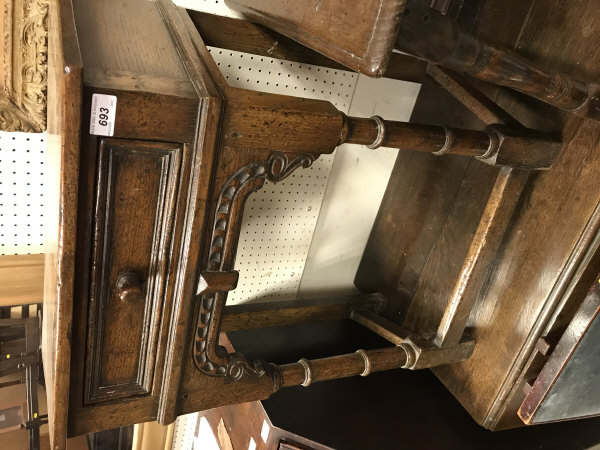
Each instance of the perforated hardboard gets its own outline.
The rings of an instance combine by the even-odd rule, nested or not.
[[[44,164],[46,144],[46,134],[0,132],[0,255],[25,254],[32,254],[43,253],[44,233],[44,212],[45,196],[44,188],[46,173]]]

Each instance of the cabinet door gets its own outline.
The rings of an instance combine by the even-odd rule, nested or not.
[[[119,139],[104,139],[100,141],[96,179],[95,200],[86,355],[86,385],[84,391],[84,401],[88,404],[109,400],[150,394],[152,384],[157,340],[161,314],[165,299],[166,275],[168,271],[171,241],[183,148],[178,144],[149,142]]]

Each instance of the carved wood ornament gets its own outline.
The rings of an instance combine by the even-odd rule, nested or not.
[[[310,154],[288,154],[273,152],[267,160],[248,164],[239,169],[229,178],[220,191],[213,224],[211,242],[206,270],[213,272],[226,272],[232,270],[235,258],[235,254],[245,203],[250,194],[260,189],[267,180],[275,183],[284,179],[299,167],[308,168],[318,156]],[[198,286],[203,286],[197,294],[200,298],[193,357],[196,368],[204,374],[216,377],[224,377],[226,381],[238,380],[245,374],[257,377],[264,375],[267,371],[267,365],[261,361],[248,361],[241,353],[228,353],[224,347],[217,345],[221,324],[222,310],[226,303],[227,291],[220,291],[202,294],[207,291],[205,283],[200,282]]]
[[[2,94],[0,98],[0,131],[43,132],[46,128],[47,57],[48,53],[48,0],[3,0],[1,18],[4,37],[1,53],[3,70],[2,83]]]

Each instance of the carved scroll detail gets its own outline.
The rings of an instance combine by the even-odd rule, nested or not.
[[[4,27],[3,56],[2,64],[4,68],[4,76],[2,82],[3,93],[0,97],[0,130],[7,131],[40,132],[46,129],[46,108],[48,39],[48,12],[49,6],[47,0],[6,0],[4,5],[3,16]]]
[[[310,154],[298,154],[291,161],[287,153],[272,153],[267,161],[251,163],[239,169],[229,178],[220,191],[213,224],[211,242],[206,270],[213,271],[227,271],[232,269],[245,202],[248,196],[261,188],[266,179],[275,183],[284,179],[299,167],[308,168],[317,157]],[[223,377],[228,381],[239,380],[244,374],[259,377],[266,373],[266,365],[261,361],[249,361],[240,353],[228,353],[226,349],[217,344],[220,330],[221,314],[226,301],[227,293],[220,291],[206,295],[198,292],[200,300],[193,353],[193,358],[196,368],[203,373],[210,376]]]

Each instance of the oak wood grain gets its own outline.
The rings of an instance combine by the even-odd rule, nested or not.
[[[245,305],[234,305],[225,307],[221,331],[226,332],[244,329],[251,329],[287,325],[295,323],[322,321],[349,318],[352,312],[368,310],[379,312],[385,307],[386,298],[379,294],[369,294],[367,295],[357,295],[334,298],[322,298],[305,300],[285,301],[274,301],[266,303],[253,303]]]
[[[163,326],[161,342],[157,351],[165,355],[158,363],[164,365],[164,371],[160,384],[155,385],[161,392],[157,415],[158,423],[165,424],[173,422],[181,409],[180,403],[184,394],[181,385],[186,364],[182,355],[187,355],[188,347],[189,325],[193,318],[194,306],[190,300],[195,296],[197,285],[197,276],[202,266],[201,252],[204,247],[206,238],[195,238],[204,235],[210,209],[208,202],[212,195],[212,177],[204,175],[214,173],[219,140],[218,134],[210,131],[218,130],[223,108],[223,96],[221,92],[226,86],[225,79],[218,70],[217,66],[197,33],[189,16],[171,2],[161,0],[157,3],[173,42],[178,49],[193,83],[196,94],[201,100],[201,105],[196,134],[191,144],[194,164],[190,171],[190,189],[181,236],[183,246],[178,263],[175,267],[175,281],[172,285],[173,293],[173,301],[170,313],[171,321]]]
[[[98,155],[96,205],[92,256],[91,293],[89,302],[87,368],[88,385],[85,394],[87,403],[95,402],[150,393],[153,379],[157,335],[163,307],[168,262],[172,241],[171,237],[182,156],[181,145],[130,140],[102,139]],[[121,296],[118,284],[120,277],[127,274],[138,282],[140,295]]]
[[[35,254],[33,255],[4,255],[0,256],[0,279],[3,280],[0,289],[0,305],[5,306],[29,304],[41,302],[43,298],[44,284],[44,260],[45,258],[43,254]]]
[[[142,6],[140,2],[125,1],[115,2],[86,2],[75,0],[73,6],[83,62],[86,67],[115,70],[180,80],[189,79],[175,49],[172,46],[167,29],[156,9]],[[86,73],[83,78],[85,82],[90,83]],[[121,39],[126,31],[127,39]]]
[[[404,0],[369,0],[354,4],[349,9],[346,0],[324,0],[310,7],[305,4],[287,1],[258,0],[260,1],[228,0],[229,4],[249,18],[290,37],[344,65],[372,76],[380,76],[385,72],[393,47],[397,27],[404,8]],[[340,36],[345,37],[340,44]]]
[[[141,255],[153,239],[161,245],[153,249],[160,275],[157,279],[160,296],[166,300],[155,305],[154,323],[134,323],[129,332],[135,335],[141,325],[151,337],[146,348],[153,358],[143,371],[142,383],[148,391],[146,396],[130,398],[119,403],[103,402],[93,405],[84,405],[86,342],[88,318],[87,302],[76,302],[71,365],[69,412],[69,434],[73,435],[156,419],[163,378],[167,344],[173,307],[171,299],[176,298],[178,267],[170,261],[179,261],[186,248],[181,243],[187,211],[186,201],[192,196],[192,167],[196,166],[197,153],[201,151],[196,146],[198,130],[197,121],[203,107],[191,82],[178,58],[176,67],[170,67],[169,58],[177,55],[156,3],[135,0],[111,9],[101,5],[102,13],[97,15],[82,12],[86,26],[100,33],[102,20],[111,21],[112,39],[122,53],[104,58],[105,63],[92,68],[92,75],[87,80],[83,95],[84,109],[83,137],[81,147],[81,168],[79,188],[76,277],[75,294],[77,298],[89,299],[93,236],[92,229],[96,180],[96,167],[100,139],[89,135],[89,115],[91,92],[110,93],[117,96],[117,121],[114,137],[124,139],[152,139],[164,142],[149,145],[146,155],[148,164],[130,165],[131,181],[136,180],[143,186],[148,186],[153,178],[152,153],[160,160],[160,147],[170,146],[180,152],[177,184],[170,183],[169,204],[165,211],[170,223],[166,230],[160,230],[141,245],[128,253],[118,249],[124,259]],[[127,213],[130,221],[124,219],[121,238],[135,237],[137,230],[143,235],[160,214],[153,215],[157,210],[145,206],[150,200],[142,195],[143,189],[138,192],[139,208],[132,207]],[[117,36],[126,36],[131,29],[130,25],[142,26],[141,17],[152,23],[158,23],[157,37],[131,47],[123,44]],[[135,202],[135,189],[126,189],[122,197],[125,204],[130,200]],[[100,44],[87,40],[85,52],[95,52]],[[154,52],[147,62],[134,60],[148,52]],[[120,354],[116,352],[110,358],[123,359],[126,352]],[[99,55],[87,55],[90,65]],[[144,169],[150,169],[148,180],[144,179]],[[129,313],[139,314],[138,310],[130,308]],[[208,182],[211,177],[203,177],[202,181]],[[118,339],[120,345],[129,345]],[[81,9],[87,7],[80,2]],[[152,42],[158,45],[145,45]]]
[[[239,51],[267,57],[326,67],[340,70],[348,70],[348,68],[298,43],[293,40],[270,29],[245,20],[237,19],[189,10],[188,12],[206,45],[224,49]],[[406,54],[392,53],[389,63],[383,77],[419,83],[432,84],[433,82],[426,72],[427,66],[426,62]]]
[[[47,391],[50,443],[52,450],[63,450],[66,445],[71,350],[70,346],[73,300],[77,205],[82,76],[82,64],[71,4],[68,0],[50,2],[49,25],[48,97],[48,139],[47,158],[55,176],[49,184],[49,198],[56,198],[54,208],[49,208],[53,215],[48,218],[49,230],[47,234],[46,245],[44,289],[44,313],[42,339],[42,352]]]

